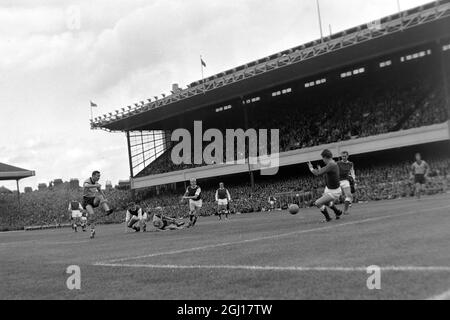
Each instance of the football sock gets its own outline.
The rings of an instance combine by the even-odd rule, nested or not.
[[[329,207],[334,211],[334,213],[337,215],[341,215],[342,213],[342,211],[336,207],[337,206],[333,204],[333,205]]]
[[[330,217],[328,212],[326,208],[322,209],[321,210],[322,214],[324,215],[327,221],[330,221],[331,219],[331,217]]]
[[[345,201],[344,208],[344,212],[348,212],[350,205],[350,201]]]

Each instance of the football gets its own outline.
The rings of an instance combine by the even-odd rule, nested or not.
[[[299,211],[299,206],[295,204],[291,204],[288,209],[289,213],[294,215],[298,213]]]

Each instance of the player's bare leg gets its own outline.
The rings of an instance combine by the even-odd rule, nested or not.
[[[81,228],[82,224],[81,218],[76,218],[74,222],[75,222],[74,225],[74,231],[77,232],[78,232],[78,226],[80,226]]]
[[[324,215],[325,219],[323,222],[330,222],[332,219],[329,214],[327,208],[327,206],[334,205],[332,202],[334,201],[334,199],[331,195],[327,194],[325,194],[319,199],[315,202],[315,206],[320,210],[323,215]]]
[[[92,240],[95,236],[95,227],[94,210],[92,206],[91,205],[87,205],[86,208],[87,213],[88,211],[88,224],[90,227],[90,237]]]
[[[421,199],[422,187],[423,186],[419,183],[416,183],[415,190],[415,194],[417,199]]]
[[[348,188],[342,188],[345,196],[344,209],[344,215],[348,215],[349,213],[349,208],[350,208],[353,201],[353,196],[351,192],[351,188],[350,187]]]
[[[77,225],[75,219],[76,218],[71,218],[72,230],[75,232],[77,232]]]
[[[81,227],[83,232],[86,232],[87,218],[88,217],[83,216],[81,219]]]
[[[108,202],[103,195],[100,195],[96,197],[95,202],[96,200],[96,205],[99,204],[102,208],[106,214],[107,215],[109,216],[110,215],[114,212],[114,209],[110,208]]]

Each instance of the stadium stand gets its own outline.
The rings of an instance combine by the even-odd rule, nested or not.
[[[413,69],[403,68],[399,74],[397,69],[381,75],[377,78],[365,77],[330,88],[322,88],[306,96],[294,96],[283,101],[272,101],[265,105],[258,105],[258,110],[252,113],[249,126],[256,129],[269,128],[280,128],[280,148],[281,152],[317,146],[330,143],[343,141],[436,124],[443,123],[449,118],[445,107],[444,90],[437,79],[423,70],[428,65],[424,64]],[[186,169],[208,165],[205,163],[199,165],[187,164],[175,165],[171,160],[171,149],[169,149],[142,171],[137,177]]]

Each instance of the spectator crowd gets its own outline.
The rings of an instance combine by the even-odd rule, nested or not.
[[[322,178],[316,178],[310,175],[301,175],[293,177],[274,177],[269,180],[256,181],[254,190],[246,183],[227,184],[233,199],[231,211],[235,213],[243,213],[267,211],[271,208],[267,200],[271,196],[277,198],[276,208],[286,208],[289,203],[296,203],[304,207],[311,206],[313,202],[323,192],[324,182]],[[81,190],[75,190],[66,187],[21,194],[20,212],[17,203],[17,196],[13,194],[0,195],[0,230],[22,229],[27,226],[38,225],[57,225],[69,223],[68,203],[72,200],[81,200]],[[362,202],[404,198],[414,196],[414,187],[413,182],[410,178],[410,162],[397,162],[361,168],[356,164],[357,183],[355,201]],[[137,199],[141,206],[149,210],[162,209],[165,214],[175,217],[185,217],[189,211],[186,203],[180,201],[184,191],[164,191],[158,195],[144,190],[137,193]],[[450,180],[450,158],[446,157],[427,159],[431,169],[426,189],[427,194],[447,193]],[[130,191],[114,189],[105,190],[107,198],[117,210],[110,218],[99,214],[98,223],[120,223],[124,221],[125,213],[128,204],[131,200]],[[216,205],[214,197],[217,186],[213,185],[205,185],[200,181],[204,203],[202,215],[215,215]]]

